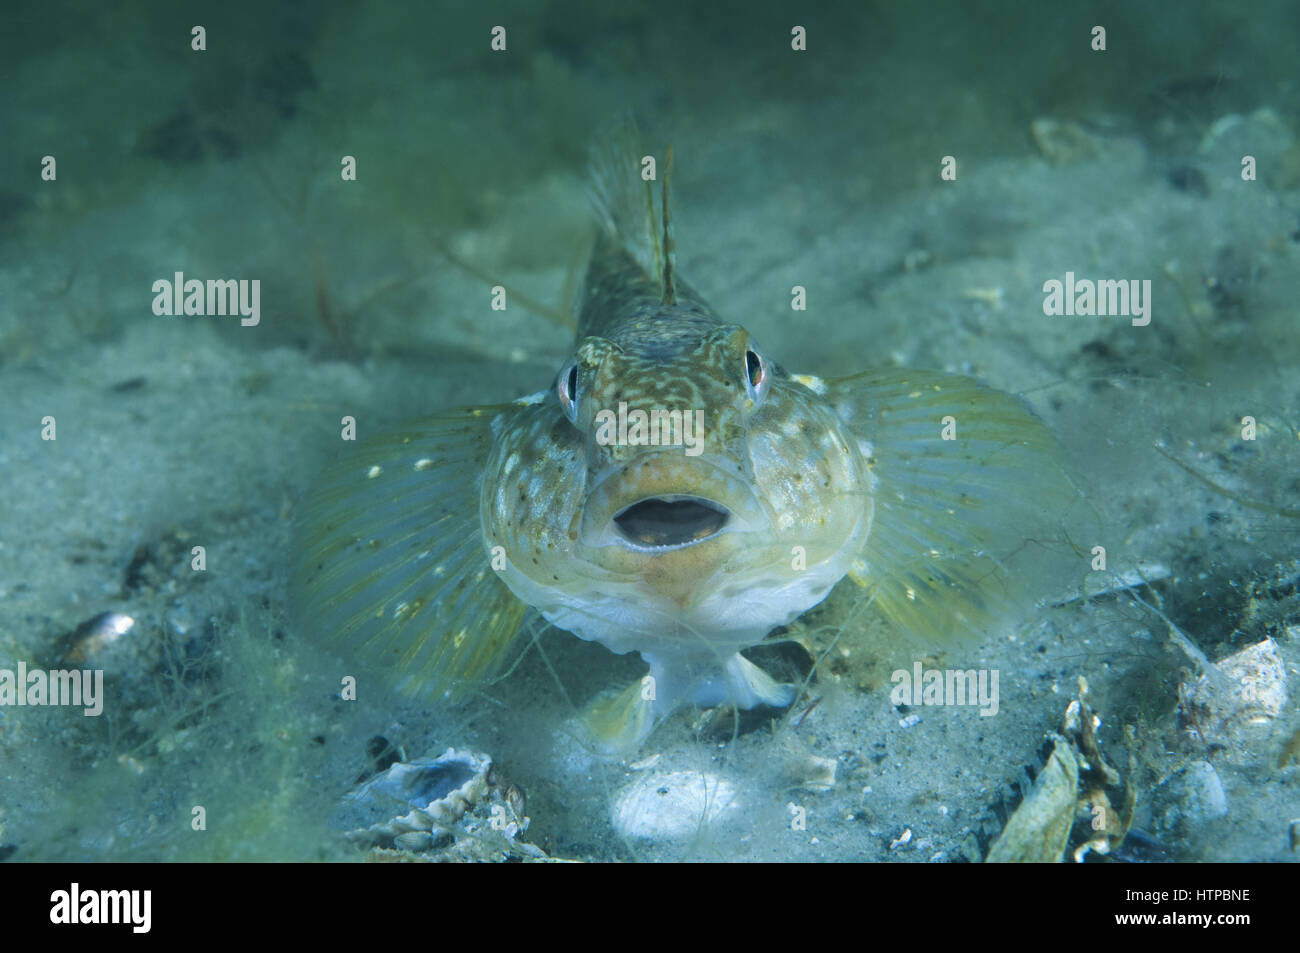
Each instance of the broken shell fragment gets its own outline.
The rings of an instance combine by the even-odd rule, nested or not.
[[[394,763],[382,773],[364,784],[348,797],[345,807],[349,838],[366,843],[404,847],[420,839],[403,837],[408,834],[441,834],[462,817],[472,804],[486,797],[488,790],[487,775],[492,763],[487,756],[448,748],[441,756]]]
[[[808,754],[794,757],[786,764],[785,775],[790,784],[796,787],[817,792],[825,792],[833,789],[836,782],[838,762],[833,758]]]
[[[1285,666],[1272,639],[1266,639],[1214,664],[1211,670],[1180,686],[1180,713],[1187,729],[1207,743],[1223,745],[1232,761],[1246,758],[1257,747],[1261,729],[1273,722],[1284,708],[1288,697]]]
[[[519,838],[529,825],[523,791],[515,785],[501,785],[489,756],[450,748],[438,757],[396,762],[349,794],[333,818],[349,839],[370,848],[366,860],[395,862],[547,860],[545,852]]]
[[[1037,779],[1031,793],[1011,817],[1003,831],[990,847],[986,863],[1021,862],[1059,863],[1065,850],[1077,808],[1079,771],[1077,756],[1065,739],[1058,737],[1049,760]]]

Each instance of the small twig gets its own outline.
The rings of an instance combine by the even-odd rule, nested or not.
[[[1129,595],[1137,602],[1162,619],[1168,627],[1170,638],[1199,668],[1217,689],[1222,687],[1223,677],[1221,672],[1181,629],[1161,610],[1142,599],[1134,590]]]
[[[461,258],[438,236],[429,234],[429,241],[438,252],[456,267],[491,286],[506,285],[501,280],[475,265]],[[513,299],[527,310],[538,315],[567,330],[572,331],[577,327],[571,315],[567,315],[526,296],[517,290],[511,289],[510,294]]]
[[[792,728],[797,731],[801,726],[803,722],[822,701],[823,696],[818,696],[805,708],[792,724]]]
[[[1247,508],[1276,515],[1281,515],[1289,518],[1300,519],[1300,510],[1273,506],[1246,498],[1212,481],[1187,464],[1176,458],[1157,443],[1153,445],[1155,450],[1198,481],[1220,494]]]

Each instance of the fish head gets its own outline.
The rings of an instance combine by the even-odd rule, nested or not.
[[[570,406],[574,425],[584,436],[586,493],[580,538],[596,559],[621,565],[646,564],[646,557],[660,557],[763,528],[767,517],[759,499],[747,447],[748,419],[767,393],[766,369],[756,365],[752,380],[744,368],[749,335],[738,327],[715,327],[694,335],[679,335],[665,341],[638,341],[622,346],[606,339],[588,338],[569,367],[578,369]],[[562,404],[574,375],[559,382]]]
[[[556,378],[548,425],[534,428],[528,468],[515,464],[505,500],[528,510],[484,526],[489,539],[502,538],[506,521],[515,526],[515,546],[530,550],[507,584],[559,625],[618,650],[644,649],[645,635],[683,627],[695,633],[730,632],[736,645],[750,644],[820,601],[860,554],[872,513],[867,463],[831,407],[769,360],[743,327],[708,323],[664,335],[651,320],[630,326],[618,338],[586,337]],[[530,532],[546,532],[546,547],[529,546],[519,531],[530,518]],[[537,461],[551,459],[547,480],[537,481]],[[620,649],[611,626],[630,640]]]

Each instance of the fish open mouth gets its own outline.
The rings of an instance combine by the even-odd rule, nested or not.
[[[635,546],[658,549],[679,547],[709,539],[717,534],[727,525],[731,514],[726,508],[709,500],[686,496],[660,496],[643,500],[626,507],[614,516],[613,521],[622,538]]]

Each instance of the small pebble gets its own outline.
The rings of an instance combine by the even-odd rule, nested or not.
[[[1226,816],[1229,811],[1228,801],[1221,779],[1212,765],[1205,761],[1198,761],[1190,764],[1156,789],[1153,795],[1156,830],[1162,834],[1177,833],[1185,834],[1212,821]]]

